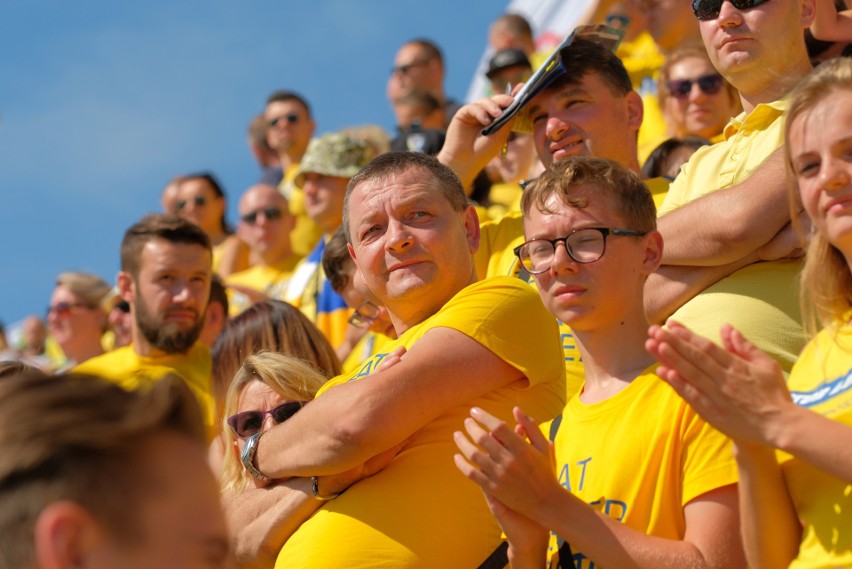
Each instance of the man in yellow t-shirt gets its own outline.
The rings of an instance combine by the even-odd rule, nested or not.
[[[604,46],[588,41],[577,41],[563,50],[560,56],[563,65],[554,69],[550,83],[532,97],[523,110],[533,121],[533,135],[538,156],[544,166],[571,156],[592,156],[612,159],[634,172],[640,174],[640,166],[637,154],[637,132],[643,120],[643,108],[640,96],[631,86],[630,78],[622,62]],[[482,127],[489,124],[496,111],[507,106],[513,98],[499,94],[489,100],[468,105],[459,110],[447,134],[447,142],[437,158],[454,169],[464,183],[469,184],[477,171],[477,165],[488,161],[496,155],[509,134],[509,128],[505,128],[488,137],[480,135]],[[511,211],[501,219],[482,224],[480,248],[475,255],[476,270],[480,278],[502,275],[518,276],[529,283],[530,278],[518,265],[513,249],[524,242],[522,214]],[[563,346],[569,397],[574,394],[582,382],[583,367],[571,330],[562,323],[560,331],[560,340]],[[667,180],[658,178],[647,181],[656,203],[661,203],[668,186]]]
[[[667,243],[661,267],[646,285],[646,304],[651,322],[663,322],[669,316],[719,344],[721,324],[730,323],[789,372],[806,340],[798,307],[797,274],[800,263],[784,259],[800,246],[791,227],[783,153],[783,117],[788,93],[811,69],[802,34],[813,16],[813,4],[808,0],[782,0],[739,11],[725,2],[719,10],[698,10],[700,30],[712,64],[739,92],[744,111],[724,128],[724,141],[698,150],[686,163],[673,183],[662,208],[659,228]],[[732,21],[739,22],[744,29],[755,28],[749,41],[758,47],[741,51],[728,41]],[[755,20],[764,18],[768,21],[758,24]]]
[[[452,432],[460,428],[471,403],[482,406],[507,419],[514,405],[528,405],[540,420],[551,419],[564,404],[564,376],[555,324],[531,288],[513,277],[477,282],[471,256],[478,243],[479,224],[454,173],[430,157],[415,153],[388,153],[377,158],[351,180],[344,212],[344,227],[352,257],[369,288],[387,309],[400,337],[387,348],[406,348],[398,363],[375,374],[376,365],[389,354],[377,354],[354,373],[331,380],[319,397],[282,425],[246,441],[243,463],[251,473],[267,477],[317,476],[349,470],[394,447],[399,452],[383,471],[358,483],[322,507],[291,536],[279,555],[278,567],[431,568],[466,568],[479,566],[500,544],[502,534],[479,491],[452,468]],[[332,491],[314,483],[313,493],[320,499],[329,498]]]
[[[280,90],[274,92],[268,97],[263,116],[267,122],[268,128],[266,136],[268,144],[278,155],[283,172],[283,177],[278,187],[287,200],[290,212],[295,217],[295,224],[291,229],[290,237],[294,253],[300,257],[307,255],[316,241],[322,233],[322,229],[313,222],[305,209],[303,190],[293,183],[297,169],[307,148],[315,129],[310,107],[306,99],[294,91]]]
[[[474,409],[466,428],[475,446],[462,436],[455,439],[466,459],[457,457],[458,468],[482,487],[488,497],[503,505],[493,509],[507,535],[513,567],[543,566],[547,528],[570,545],[550,549],[551,567],[740,567],[745,565],[738,535],[736,471],[730,440],[702,420],[674,391],[654,374],[655,358],[643,349],[648,326],[642,301],[644,280],[656,269],[664,247],[655,226],[655,210],[650,193],[638,177],[610,160],[580,157],[563,160],[550,167],[523,198],[526,241],[518,252],[525,269],[534,276],[542,301],[551,313],[572,327],[587,370],[582,390],[565,407],[555,442],[556,476],[552,468],[549,445],[523,412],[514,415],[530,438],[530,444],[484,409]]]
[[[233,316],[238,314],[263,297],[282,300],[293,271],[299,259],[292,251],[290,233],[294,221],[288,210],[287,200],[271,185],[259,184],[248,188],[239,201],[240,219],[237,230],[239,236],[249,247],[253,258],[257,259],[256,264],[248,269],[228,276],[225,282],[229,289],[229,313]]]
[[[209,239],[199,227],[174,215],[148,215],[126,231],[121,246],[121,270],[118,275],[117,286],[121,298],[129,303],[133,324],[131,344],[91,359],[76,367],[73,372],[102,377],[128,390],[134,390],[160,380],[171,372],[177,372],[186,382],[201,404],[208,432],[214,432],[214,405],[211,387],[211,357],[208,349],[197,341],[204,325],[212,278],[212,253]]]

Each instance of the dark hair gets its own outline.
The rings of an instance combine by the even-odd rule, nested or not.
[[[268,105],[274,102],[284,102],[295,101],[303,106],[309,118],[312,116],[311,109],[306,99],[296,92],[287,90],[279,90],[272,93],[267,99],[266,104]]]
[[[59,376],[24,371],[0,381],[0,479],[0,567],[29,567],[34,561],[33,528],[41,512],[51,503],[68,500],[79,505],[120,539],[131,541],[142,539],[138,511],[147,494],[158,491],[146,478],[149,470],[138,455],[140,447],[153,436],[163,433],[176,433],[192,441],[203,452],[207,444],[201,410],[193,394],[183,380],[172,374],[144,390],[127,391],[102,379],[88,376]]]
[[[339,227],[332,235],[327,242],[322,257],[322,266],[324,273],[330,284],[333,290],[339,294],[349,283],[352,270],[354,267],[354,262],[351,257],[348,250],[346,237],[343,227]]]
[[[565,73],[558,77],[548,86],[547,90],[559,89],[567,85],[573,85],[579,83],[587,74],[594,73],[600,77],[614,95],[619,96],[625,96],[633,90],[630,77],[622,61],[611,51],[599,43],[583,39],[577,39],[569,46],[561,51],[560,56]]]
[[[221,198],[226,203],[227,198],[223,188],[216,177],[210,172],[205,171],[180,177],[179,186],[191,180],[202,180],[207,183],[217,197]],[[222,230],[226,235],[230,235],[234,233],[233,227],[226,221],[225,213],[228,207],[224,207],[220,221],[220,225]]]
[[[144,217],[125,232],[121,246],[121,270],[129,273],[135,278],[138,274],[141,251],[145,244],[155,239],[162,239],[170,243],[189,244],[199,245],[212,252],[210,239],[203,230],[196,225],[174,214],[151,214]]]
[[[349,221],[349,205],[352,193],[357,186],[365,182],[374,180],[385,181],[392,177],[412,169],[418,168],[424,170],[424,178],[433,182],[452,206],[455,211],[460,212],[470,203],[459,179],[453,171],[433,157],[422,153],[410,152],[390,152],[379,156],[373,160],[352,178],[347,185],[343,208],[343,229],[348,243],[352,243]]]
[[[502,27],[516,37],[522,37],[531,41],[533,40],[533,31],[529,22],[524,16],[516,13],[504,13],[493,22]]]
[[[223,309],[223,313],[227,315],[229,311],[229,303],[227,293],[221,277],[214,273],[211,278],[210,295],[208,305],[215,303],[217,303],[221,305]]]
[[[436,43],[426,38],[417,38],[406,42],[406,45],[416,45],[421,49],[426,56],[428,60],[437,60],[443,68],[444,60],[442,52]]]
[[[687,136],[682,138],[671,138],[666,140],[655,148],[648,157],[642,167],[642,173],[645,178],[653,178],[662,177],[664,172],[670,164],[668,161],[671,154],[676,150],[683,148],[688,148],[694,151],[703,146],[710,145],[711,141],[702,137],[696,136]]]
[[[530,210],[534,207],[540,211],[550,213],[552,211],[547,202],[555,195],[562,204],[569,207],[582,209],[588,206],[588,200],[578,188],[585,186],[592,186],[596,194],[605,195],[614,211],[627,223],[627,228],[642,231],[653,231],[656,227],[656,209],[650,191],[638,175],[616,162],[608,159],[583,157],[570,157],[553,163],[532,185],[528,186],[522,197],[521,206],[524,216],[528,217]]]

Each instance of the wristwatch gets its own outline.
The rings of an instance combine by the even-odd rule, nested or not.
[[[270,482],[272,479],[261,472],[254,464],[254,458],[257,451],[257,446],[260,438],[264,433],[264,431],[259,431],[248,438],[243,448],[241,455],[241,461],[246,471],[254,477],[264,481]]]

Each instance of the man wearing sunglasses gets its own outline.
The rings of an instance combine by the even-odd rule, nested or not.
[[[444,90],[444,67],[443,56],[440,49],[436,44],[429,40],[420,38],[410,41],[402,45],[396,54],[387,86],[387,92],[388,100],[392,102],[415,90],[424,91],[435,97],[444,109],[445,127],[448,125],[454,114],[460,107],[459,103],[447,97]]]
[[[300,256],[307,255],[322,232],[310,218],[304,208],[304,201],[301,189],[293,183],[296,171],[305,153],[315,130],[315,124],[308,101],[301,95],[293,91],[282,90],[273,92],[268,98],[263,116],[267,122],[267,143],[278,154],[283,176],[278,187],[288,201],[289,207],[296,221],[295,225],[291,230],[291,241],[294,251]]]
[[[211,357],[208,348],[198,342],[204,324],[212,279],[212,252],[209,238],[198,226],[175,215],[161,214],[147,216],[126,230],[121,247],[121,269],[117,278],[117,288],[122,299],[128,303],[132,320],[132,343],[87,361],[75,368],[73,372],[103,377],[126,389],[135,390],[160,380],[171,371],[179,374],[195,394],[205,413],[205,423],[212,434],[215,413],[211,385]]]
[[[799,263],[782,257],[795,256],[798,245],[790,226],[785,170],[782,159],[783,117],[788,92],[811,70],[802,33],[814,16],[813,0],[693,0],[692,5],[705,46],[715,69],[738,90],[744,111],[726,125],[723,142],[699,150],[682,169],[661,208],[659,228],[666,242],[662,266],[647,282],[646,304],[651,322],[663,322],[669,315],[718,343],[721,324],[730,323],[789,371],[804,343],[796,286]]]
[[[282,299],[299,258],[293,252],[291,244],[291,231],[295,222],[284,197],[273,185],[259,184],[249,188],[240,199],[237,234],[248,246],[255,264],[248,269],[228,276],[225,281],[230,292],[229,313],[234,317],[255,302],[265,298]]]
[[[278,565],[293,568],[324,567],[477,567],[499,546],[501,533],[478,489],[459,476],[453,465],[452,431],[461,425],[471,405],[481,403],[497,415],[509,419],[513,405],[529,405],[538,420],[552,419],[564,404],[564,369],[554,321],[530,286],[514,278],[495,278],[477,282],[471,255],[478,242],[478,220],[455,175],[433,158],[417,153],[387,153],[375,159],[349,182],[342,223],[351,254],[368,287],[388,310],[399,338],[353,373],[339,376],[325,385],[316,398],[286,422],[248,440],[243,461],[249,471],[268,478],[307,477],[344,472],[398,445],[401,451],[385,469],[339,495],[314,484],[314,497],[329,501],[288,539],[278,558]],[[397,356],[402,348],[406,350],[397,364],[374,373],[384,358]]]

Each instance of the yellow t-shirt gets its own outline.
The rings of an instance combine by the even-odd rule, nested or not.
[[[583,404],[577,396],[568,401],[555,442],[558,479],[565,489],[600,511],[634,529],[653,536],[671,539],[682,539],[685,532],[684,506],[705,493],[737,482],[737,469],[730,440],[701,419],[694,410],[655,374],[652,365],[615,396],[595,404]],[[580,551],[574,550],[576,567],[592,567]],[[555,540],[552,540],[548,558],[555,554]]]
[[[275,567],[292,569],[321,567],[376,568],[470,569],[478,566],[501,543],[501,532],[478,487],[465,478],[454,465],[453,456],[457,451],[451,433],[462,428],[471,407],[477,405],[514,425],[510,410],[516,405],[540,420],[552,419],[564,405],[564,375],[554,321],[532,289],[516,279],[503,277],[474,283],[456,294],[442,309],[385,346],[386,352],[375,355],[357,371],[335,378],[322,387],[318,396],[342,382],[366,379],[382,358],[399,345],[411,347],[431,329],[439,327],[451,328],[468,335],[520,371],[529,381],[519,381],[460,406],[450,409],[415,433],[394,460],[383,471],[354,485],[343,495],[325,505],[299,528],[281,550]]]
[[[718,343],[721,324],[730,323],[781,364],[785,372],[789,372],[807,340],[801,324],[797,275],[801,264],[795,261],[760,262],[745,267],[704,290],[686,303],[672,315],[674,319],[685,324],[698,333]],[[728,187],[747,179],[783,142],[783,115],[788,103],[787,99],[768,104],[760,104],[749,114],[742,113],[726,126],[724,132],[725,140],[717,144],[700,148],[684,166],[671,186],[660,213],[664,214],[718,189]]]
[[[389,353],[385,345],[394,340],[384,334],[368,331],[354,346],[342,364],[341,371],[341,375],[347,375],[361,368],[362,364],[377,354],[382,353]]]
[[[125,346],[86,361],[74,368],[73,373],[91,375],[103,378],[126,390],[134,391],[160,380],[170,373],[177,373],[187,384],[195,395],[202,409],[205,425],[211,435],[216,432],[215,417],[215,406],[211,383],[212,363],[210,352],[204,345],[197,343],[185,354],[174,354],[156,357],[139,356],[131,346]]]
[[[298,256],[292,255],[276,265],[270,266],[256,265],[245,270],[232,274],[225,278],[225,284],[246,287],[262,293],[270,299],[283,300],[291,276],[300,259]],[[253,304],[248,296],[238,291],[229,288],[227,290],[229,297],[229,313],[232,317],[239,314]]]
[[[287,168],[279,185],[279,190],[287,198],[290,212],[295,218],[295,224],[290,234],[292,251],[298,258],[308,255],[318,240],[322,237],[324,230],[318,226],[308,214],[305,205],[304,191],[293,182],[300,163],[296,163]]]
[[[779,452],[779,461],[790,494],[803,527],[802,539],[797,559],[790,565],[790,569],[804,569],[852,567],[852,485],[786,453]],[[798,404],[848,426],[852,426],[852,325],[822,330],[806,347],[790,374],[788,385],[794,401]]]

